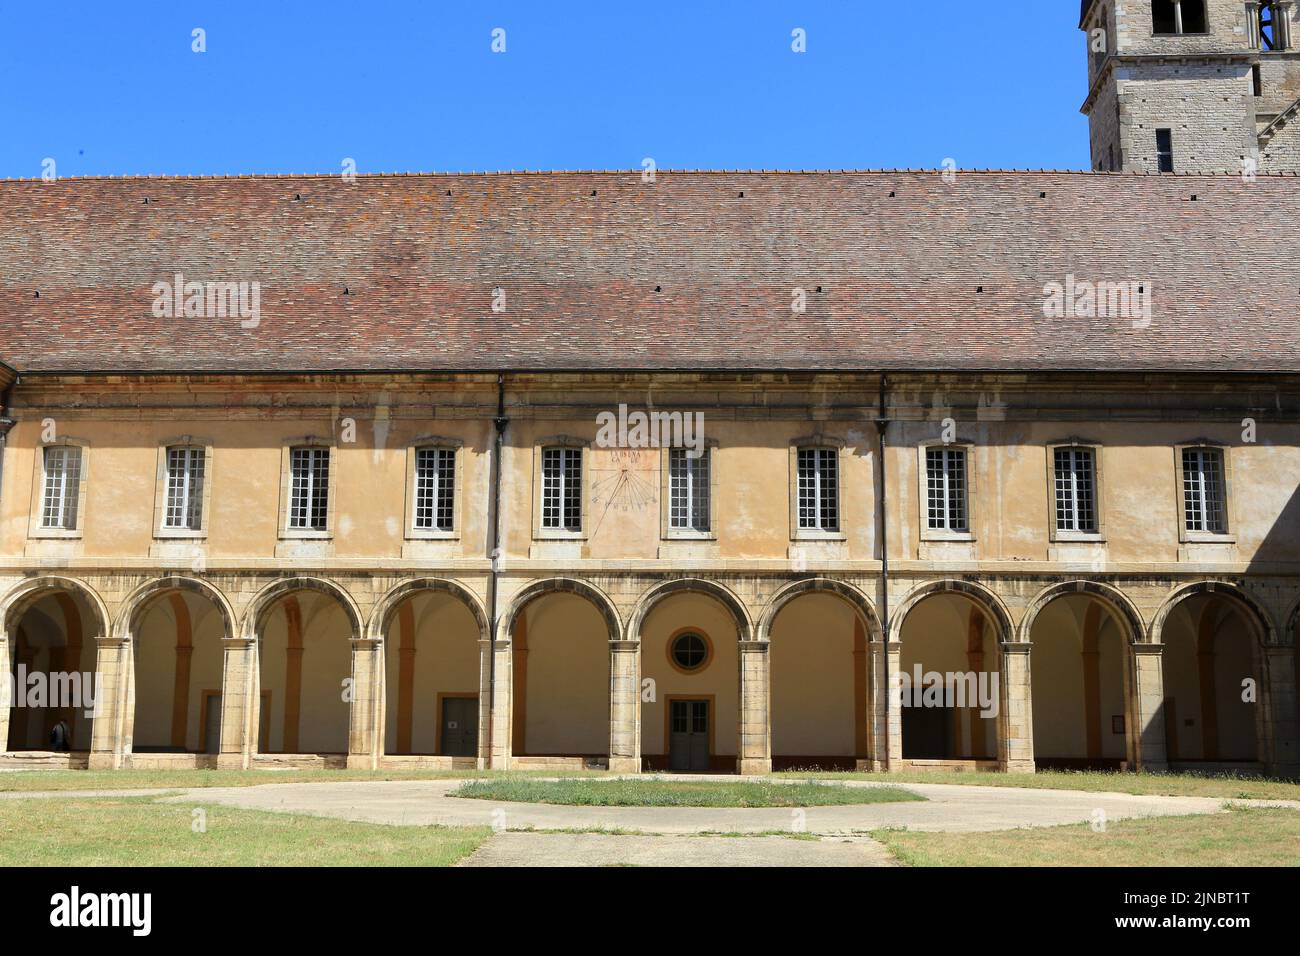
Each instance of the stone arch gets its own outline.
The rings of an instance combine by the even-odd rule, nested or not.
[[[1279,638],[1271,616],[1260,604],[1243,589],[1236,585],[1227,582],[1208,580],[1194,582],[1178,587],[1165,598],[1150,624],[1148,640],[1152,643],[1159,643],[1164,625],[1171,611],[1184,600],[1197,595],[1207,594],[1227,598],[1245,612],[1244,616],[1250,622],[1261,647],[1277,645]]]
[[[1295,646],[1297,633],[1300,628],[1300,600],[1298,600],[1286,617],[1286,626],[1284,632],[1278,635],[1278,643],[1283,646]]]
[[[873,604],[865,593],[853,585],[833,579],[816,577],[804,579],[785,585],[773,596],[764,610],[757,627],[756,640],[769,640],[772,625],[782,608],[796,597],[809,593],[828,593],[836,595],[848,602],[861,617],[869,632],[869,638],[878,640],[883,632]]]
[[[1115,614],[1118,620],[1122,621],[1128,629],[1130,644],[1145,640],[1147,633],[1140,612],[1130,599],[1119,589],[1107,584],[1081,579],[1057,583],[1046,588],[1033,598],[1027,608],[1021,623],[1019,641],[1025,643],[1030,642],[1034,624],[1040,612],[1053,601],[1064,596],[1083,594],[1096,598]]]
[[[140,614],[145,610],[154,597],[172,590],[188,591],[206,598],[218,609],[224,619],[226,636],[232,637],[236,634],[237,617],[228,599],[217,587],[203,580],[179,575],[171,575],[150,581],[138,587],[125,599],[113,632],[118,639],[127,640],[133,633]]]
[[[26,610],[51,591],[67,591],[82,596],[97,618],[97,633],[89,636],[107,636],[110,632],[111,616],[104,601],[92,587],[74,578],[52,575],[45,575],[29,579],[12,588],[0,603],[0,617],[6,635]]]
[[[732,591],[720,583],[698,578],[678,578],[655,585],[641,596],[629,620],[628,635],[630,640],[639,640],[641,627],[650,611],[661,601],[674,594],[691,592],[705,594],[713,597],[725,607],[733,618],[741,642],[756,640],[754,626],[748,610],[742,600]]]
[[[1272,616],[1255,598],[1237,584],[1220,580],[1201,580],[1178,586],[1167,596],[1154,617],[1150,629],[1150,643],[1161,645],[1162,684],[1166,713],[1166,742],[1170,763],[1207,762],[1211,764],[1268,761],[1274,745],[1268,647],[1278,646],[1279,638]],[[1184,602],[1197,597],[1221,600],[1244,626],[1237,642],[1223,642],[1217,628],[1228,625],[1230,619],[1208,614],[1214,605],[1203,605],[1200,617],[1169,633],[1171,616]],[[1234,685],[1244,672],[1258,681],[1257,701],[1244,710]]]
[[[468,587],[454,580],[438,578],[419,578],[402,582],[385,593],[374,606],[365,630],[368,639],[383,642],[390,617],[404,600],[421,591],[430,591],[448,594],[462,602],[472,614],[479,629],[481,639],[487,639],[489,628],[486,613],[480,600]]]
[[[548,578],[533,581],[518,592],[512,599],[507,612],[499,621],[497,639],[503,641],[510,640],[517,617],[527,604],[542,595],[556,593],[570,593],[584,598],[594,605],[604,619],[608,629],[611,640],[621,640],[623,635],[622,623],[614,603],[604,591],[584,581],[570,578]]]
[[[998,627],[1000,643],[1009,643],[1015,639],[1015,630],[1009,613],[1004,603],[996,594],[986,587],[973,582],[956,579],[942,579],[921,584],[908,593],[899,606],[890,623],[890,641],[901,641],[903,624],[909,612],[924,599],[937,594],[948,593],[963,594],[990,616]]]
[[[123,730],[130,753],[208,754],[214,760],[220,731],[219,704],[224,677],[222,645],[236,634],[237,618],[225,594],[208,582],[176,573],[140,584],[123,602],[113,631],[116,639],[131,646],[126,656],[131,665],[130,688],[124,700]],[[210,626],[211,619],[201,610],[193,616],[185,598],[188,592],[219,614],[219,631]],[[217,709],[215,713],[208,707],[212,695],[216,695]]]
[[[353,638],[358,639],[364,635],[363,617],[357,604],[350,594],[341,586],[325,579],[305,576],[279,579],[266,586],[253,597],[245,612],[240,633],[245,638],[256,642],[260,640],[261,623],[265,615],[278,599],[296,591],[313,591],[327,595],[338,602],[349,619]]]

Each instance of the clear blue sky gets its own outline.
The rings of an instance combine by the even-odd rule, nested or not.
[[[72,0],[66,3],[0,0],[0,177],[40,176],[42,159],[55,158],[58,176],[97,174],[214,174],[340,171],[344,157],[355,158],[359,172],[536,169],[636,168],[649,156],[662,168],[808,168],[937,167],[949,156],[961,167],[1087,168],[1086,121],[1077,111],[1086,93],[1085,45],[1074,0],[921,0],[570,2],[258,0]],[[195,27],[206,30],[207,53],[190,51]],[[791,52],[794,28],[806,30],[807,53]],[[506,30],[506,53],[492,53],[492,30]]]

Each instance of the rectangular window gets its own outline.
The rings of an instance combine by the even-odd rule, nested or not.
[[[416,450],[415,497],[414,525],[416,529],[446,531],[453,531],[455,483],[454,473],[455,459],[455,450],[451,448],[421,448]]]
[[[966,450],[958,448],[929,448],[926,454],[928,528],[935,530],[965,532],[969,530],[967,514],[966,485]]]
[[[685,448],[671,448],[669,452],[670,529],[710,532],[710,453],[707,449],[698,457],[690,457]]]
[[[171,529],[201,530],[205,473],[205,450],[201,448],[181,447],[167,448],[167,491],[164,527]]]
[[[839,531],[838,498],[838,450],[833,448],[800,448],[797,454],[798,525],[800,529],[834,532]]]
[[[291,494],[289,520],[289,527],[295,529],[327,530],[328,512],[329,460],[329,448],[300,447],[291,449]]]
[[[1255,64],[1252,69],[1253,93],[1255,97],[1261,97],[1263,94],[1262,72],[1259,64]]]
[[[1195,532],[1223,533],[1226,529],[1223,460],[1222,453],[1214,449],[1183,449],[1183,480],[1185,523],[1185,530]]]
[[[1095,499],[1095,462],[1093,450],[1074,448],[1057,448],[1054,456],[1055,472],[1056,528],[1060,531],[1095,533],[1097,529]]]
[[[1158,168],[1160,172],[1174,172],[1172,133],[1171,129],[1156,129],[1156,137]]]
[[[1153,35],[1203,34],[1208,32],[1205,0],[1153,0],[1152,9]]]
[[[544,448],[542,455],[543,480],[542,485],[542,528],[578,532],[582,531],[582,448]]]
[[[59,446],[44,448],[44,483],[42,507],[41,527],[76,531],[81,480],[82,453],[80,448],[73,446]]]

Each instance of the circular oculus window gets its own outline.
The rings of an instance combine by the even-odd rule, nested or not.
[[[685,632],[676,637],[671,644],[671,656],[674,663],[684,671],[698,671],[707,663],[709,655],[708,645],[703,636],[695,632]]]

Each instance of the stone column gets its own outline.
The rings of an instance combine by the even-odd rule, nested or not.
[[[1264,716],[1270,724],[1268,737],[1270,744],[1267,760],[1269,773],[1275,776],[1300,777],[1300,732],[1298,725],[1295,648],[1287,646],[1266,647],[1268,684],[1268,705],[1271,711]]]
[[[223,653],[223,670],[220,738],[217,769],[249,769],[252,755],[257,751],[260,716],[258,657],[258,645],[255,639],[242,637],[227,637],[222,639]]]
[[[1126,669],[1127,698],[1126,733],[1132,769],[1151,772],[1166,772],[1169,766],[1164,719],[1164,701],[1162,664],[1164,644],[1139,642],[1130,645],[1129,665]]]
[[[902,760],[902,715],[899,691],[901,684],[901,642],[872,641],[870,647],[872,702],[872,746],[870,768],[873,772],[899,768]],[[885,664],[888,663],[888,684],[885,678]]]
[[[126,638],[97,636],[95,640],[97,651],[95,682],[95,715],[93,719],[91,749],[88,762],[89,769],[120,769],[124,764],[125,756],[130,753],[131,743],[126,725],[133,674],[132,641]]]
[[[0,630],[0,754],[6,753],[8,739],[11,708],[15,704],[10,691],[21,692],[22,688],[11,688],[12,674],[12,665],[11,650],[13,646],[6,631]]]
[[[1261,7],[1259,0],[1248,0],[1245,4],[1247,15],[1247,27],[1248,41],[1251,48],[1258,49],[1262,48]]]
[[[347,765],[348,769],[376,770],[382,749],[382,716],[383,692],[382,641],[372,638],[353,638],[351,642],[352,652],[352,678]]]
[[[480,639],[479,749],[478,769],[509,770],[511,760],[512,704],[511,645],[509,641],[500,640],[493,642]],[[495,688],[495,714],[489,715],[489,695],[491,656],[494,652],[496,657]]]
[[[641,769],[641,705],[640,682],[640,642],[635,640],[610,640],[610,718],[609,771],[617,773],[639,773]]]
[[[1035,769],[1032,724],[1032,701],[1030,655],[1032,645],[1028,642],[1008,642],[1001,644],[1002,656],[999,731],[998,749],[1000,769],[1006,772],[1034,773]]]
[[[1290,0],[1283,0],[1275,5],[1274,12],[1275,23],[1274,28],[1275,45],[1278,50],[1291,50],[1293,9],[1294,3]]]
[[[771,772],[770,707],[770,658],[768,641],[739,641],[740,692],[740,715],[738,749],[738,772],[743,775],[765,774]]]

